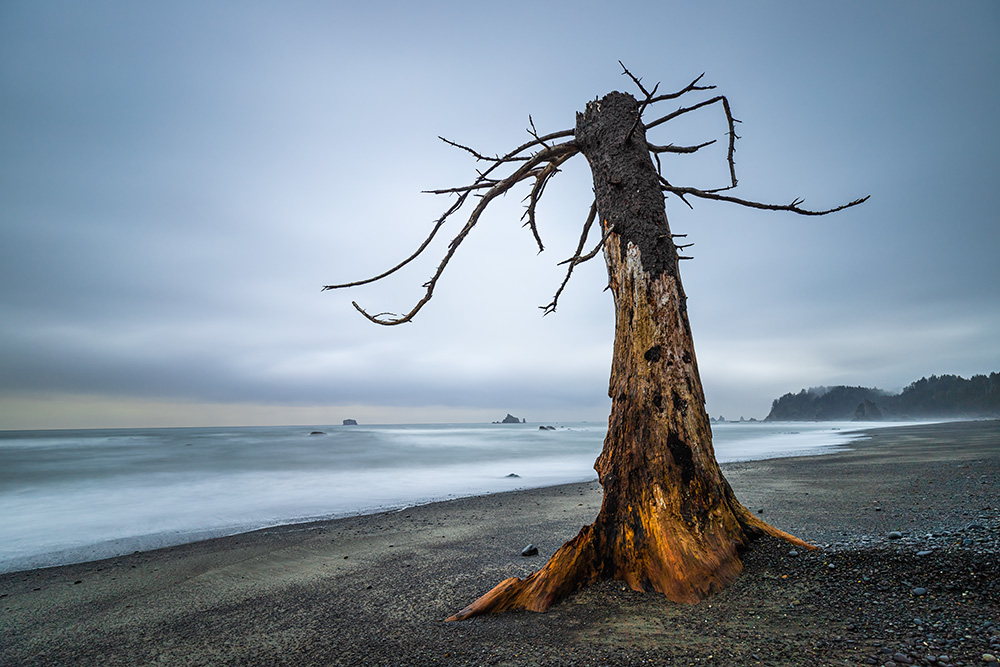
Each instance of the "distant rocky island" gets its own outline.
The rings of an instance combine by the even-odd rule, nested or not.
[[[343,421],[343,425],[346,426],[354,426],[359,425],[357,421],[353,419],[344,419]]]
[[[717,418],[710,418],[710,423],[734,423],[734,421],[732,420],[727,420],[722,414]],[[742,415],[735,423],[757,423],[759,421],[755,418],[751,417],[750,419],[745,419]]]
[[[508,413],[503,420],[491,422],[494,424],[522,424],[527,422],[522,418],[518,418]]]
[[[843,386],[804,388],[798,394],[788,393],[773,401],[770,412],[764,421],[870,421],[936,418],[965,418],[1000,417],[1000,373],[994,372],[989,375],[975,375],[968,379],[955,375],[929,376],[912,383],[897,394],[874,388]]]

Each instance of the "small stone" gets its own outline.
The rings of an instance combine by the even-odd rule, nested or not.
[[[788,552],[788,556],[791,557],[798,557],[799,553],[798,551],[793,549]]]
[[[524,557],[528,557],[538,555],[538,550],[536,546],[532,544],[529,544],[522,550],[521,555]]]
[[[917,558],[918,557],[923,557],[928,556],[933,554],[933,551],[929,550],[924,550],[916,553]]]
[[[831,570],[835,569],[835,565],[833,563],[829,563],[828,565],[827,563],[827,568]]]
[[[995,663],[999,660],[993,654],[985,653],[982,656],[983,662],[990,663]]]
[[[912,659],[908,655],[898,652],[892,655],[892,660],[899,664],[912,664]]]
[[[927,589],[922,587],[914,587],[911,592],[915,596],[921,597],[927,594]]]
[[[887,538],[891,540],[903,539],[902,538],[903,536],[901,532],[897,531],[892,531],[887,534]]]

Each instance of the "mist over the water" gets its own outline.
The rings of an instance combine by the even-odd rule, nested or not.
[[[602,447],[606,423],[556,423],[557,430],[539,430],[538,425],[408,425],[0,432],[0,572],[85,561],[282,524],[388,510],[436,500],[597,479],[592,466]],[[847,430],[870,426],[853,423],[713,424],[714,444],[719,462],[822,453],[860,436]]]

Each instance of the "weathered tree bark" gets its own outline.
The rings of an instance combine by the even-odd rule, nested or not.
[[[620,579],[636,590],[656,590],[672,601],[694,603],[730,584],[742,570],[740,554],[751,538],[766,533],[810,549],[810,545],[757,519],[739,503],[716,462],[678,266],[677,250],[668,227],[660,179],[651,159],[642,123],[637,123],[639,105],[633,96],[615,92],[592,102],[577,116],[574,143],[591,164],[598,212],[606,234],[604,249],[616,311],[616,330],[609,394],[613,402],[604,448],[595,465],[605,496],[598,518],[557,551],[543,569],[524,579],[509,578],[448,620],[461,620],[480,614],[515,609],[541,611],[578,589],[599,579]]]

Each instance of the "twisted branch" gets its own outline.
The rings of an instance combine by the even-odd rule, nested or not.
[[[802,199],[795,199],[790,204],[780,205],[763,203],[720,194],[716,191],[705,191],[690,187],[679,187],[671,185],[661,177],[661,190],[672,193],[682,198],[685,194],[701,198],[732,203],[751,208],[774,211],[786,211],[808,216],[821,216],[844,210],[862,204],[869,199],[870,195],[830,209],[822,210],[801,209]]]
[[[514,185],[532,176],[532,170],[541,163],[576,154],[580,150],[571,142],[565,142],[537,152],[513,173],[495,185],[484,194],[465,225],[449,244],[448,250],[431,279],[423,285],[426,289],[424,295],[409,312],[403,315],[397,315],[393,313],[381,313],[373,316],[355,302],[351,303],[363,316],[374,323],[388,326],[392,326],[409,322],[432,297],[437,283],[458,248],[478,222],[483,212],[492,200],[510,190]],[[458,209],[453,206],[451,212]]]
[[[576,153],[568,153],[550,161],[547,166],[535,174],[536,181],[530,193],[525,198],[529,203],[521,219],[527,219],[523,226],[529,226],[538,246],[539,252],[543,252],[544,248],[537,229],[535,217],[536,206],[541,197],[548,182],[559,170],[559,166],[572,157]]]
[[[645,125],[647,130],[669,121],[675,118],[712,104],[721,102],[729,125],[729,133],[728,161],[731,179],[731,187],[736,187],[737,182],[734,159],[735,147],[735,140],[739,138],[735,131],[735,123],[741,122],[734,118],[727,98],[720,95],[688,107],[682,107],[671,113]]]
[[[565,287],[569,281],[575,266],[584,262],[592,258],[596,253],[599,248],[603,246],[606,234],[602,238],[595,250],[586,256],[581,256],[584,247],[591,228],[597,216],[597,205],[595,200],[591,206],[589,214],[583,226],[583,229],[574,255],[560,264],[569,264],[565,277],[550,303],[544,306],[539,306],[543,311],[543,316],[555,312],[558,300]]]
[[[693,146],[676,146],[672,144],[664,146],[659,146],[651,143],[647,143],[647,146],[650,151],[655,154],[667,152],[669,153],[686,154],[693,153],[703,148],[716,143],[717,140],[716,139]]]

